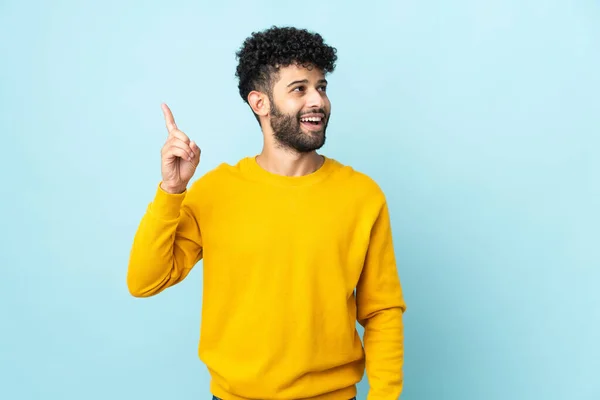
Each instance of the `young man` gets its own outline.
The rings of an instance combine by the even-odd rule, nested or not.
[[[356,396],[356,385],[366,372],[370,387],[368,400],[398,400],[403,387],[403,313],[406,308],[396,267],[388,207],[383,193],[373,179],[317,152],[324,144],[331,111],[325,76],[335,69],[336,50],[324,43],[320,35],[299,29],[274,27],[247,38],[238,53],[239,93],[259,121],[265,142],[261,154],[244,158],[234,165],[222,164],[188,186],[201,157],[198,145],[179,129],[168,106],[163,105],[168,137],[162,151],[162,179],[134,237],[126,281],[132,296],[150,297],[182,281],[199,260],[203,260],[203,304],[199,356],[211,373],[211,394],[223,400],[270,399],[298,399],[347,400]],[[364,348],[356,328],[357,320],[365,328]]]

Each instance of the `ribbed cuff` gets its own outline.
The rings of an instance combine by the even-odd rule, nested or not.
[[[172,194],[168,193],[162,189],[159,182],[154,199],[150,206],[150,212],[160,219],[169,220],[177,219],[179,217],[181,205],[187,193],[187,190],[179,194]]]

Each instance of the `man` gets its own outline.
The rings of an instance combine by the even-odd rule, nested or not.
[[[403,388],[403,313],[406,309],[395,262],[388,207],[384,194],[371,178],[317,152],[324,144],[331,111],[325,76],[335,69],[336,50],[325,43],[320,35],[299,29],[274,27],[247,37],[238,53],[239,91],[260,124],[264,140],[261,154],[244,158],[234,165],[222,164],[188,186],[201,157],[198,145],[179,129],[168,106],[163,105],[168,137],[162,151],[162,179],[137,231],[132,246],[127,281],[132,296],[150,297],[182,281],[202,258],[204,290],[199,355],[211,374],[211,390],[214,397],[225,400],[268,399],[299,399],[348,400],[356,396],[356,386],[366,371],[370,387],[368,400],[397,400]],[[363,346],[356,329],[357,320],[365,329]]]

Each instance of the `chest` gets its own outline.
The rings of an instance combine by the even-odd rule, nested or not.
[[[314,268],[331,273],[346,273],[358,277],[368,247],[371,223],[358,200],[354,197],[326,191],[319,192],[291,191],[283,193],[255,190],[248,190],[244,196],[228,197],[214,203],[200,219],[205,265],[213,266],[213,261],[231,268],[239,260],[258,271],[264,268],[267,273],[276,265],[280,268]]]

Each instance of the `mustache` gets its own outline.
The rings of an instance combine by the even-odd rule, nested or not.
[[[325,109],[321,108],[319,109],[314,109],[303,112],[298,113],[298,118],[300,118],[305,115],[312,114],[323,114],[326,118],[329,117],[329,113],[327,113]]]

